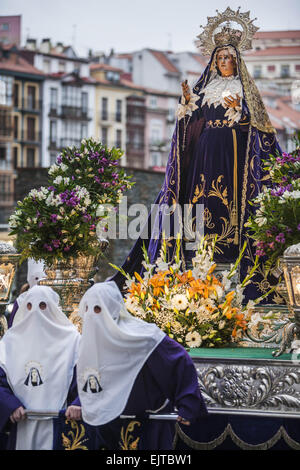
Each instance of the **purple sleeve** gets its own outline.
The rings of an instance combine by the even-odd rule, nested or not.
[[[10,328],[12,326],[15,315],[18,309],[18,304],[16,300],[15,300],[14,304],[13,309],[8,319],[8,328]]]
[[[201,416],[207,414],[206,406],[199,388],[198,379],[195,367],[192,360],[184,348],[178,343],[166,336],[163,340],[157,347],[148,359],[147,363],[151,369],[167,398],[171,400],[178,410],[178,415],[190,421],[194,421]]]
[[[23,405],[17,397],[13,393],[7,381],[7,378],[4,370],[0,367],[0,431],[4,428],[11,414],[18,408]]]
[[[68,406],[73,405],[77,406],[81,406],[80,400],[78,395],[77,382],[77,374],[76,367],[75,365],[72,381],[69,390],[68,397],[67,402],[68,400]]]

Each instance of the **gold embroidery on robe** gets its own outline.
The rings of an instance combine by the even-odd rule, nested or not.
[[[121,436],[121,442],[119,442],[120,449],[123,450],[137,450],[140,437],[138,437],[134,438],[131,434],[134,430],[135,426],[141,427],[141,423],[137,421],[131,421],[126,428],[126,430],[124,430],[124,426],[122,426],[121,431],[120,438]]]
[[[62,439],[63,447],[67,450],[88,450],[88,448],[82,444],[87,441],[89,440],[87,438],[83,439],[85,435],[85,429],[83,424],[78,425],[77,421],[73,420],[66,420],[65,422],[66,424],[70,423],[70,427],[74,430],[67,433],[68,437],[63,433],[62,434]]]

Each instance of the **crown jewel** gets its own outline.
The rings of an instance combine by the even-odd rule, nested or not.
[[[201,48],[204,54],[211,54],[215,47],[230,44],[238,48],[240,51],[250,49],[252,48],[252,38],[259,28],[253,25],[253,23],[257,18],[250,20],[250,10],[244,13],[240,12],[240,6],[237,11],[235,11],[228,7],[222,14],[217,10],[217,16],[207,18],[208,22],[205,27],[199,26],[203,28],[203,32],[197,36],[199,39],[196,43],[199,48]],[[231,23],[235,23],[240,29],[233,28]]]

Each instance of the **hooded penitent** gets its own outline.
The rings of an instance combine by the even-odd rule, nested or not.
[[[83,319],[82,337],[77,368],[78,393],[81,401],[83,420],[91,425],[101,425],[109,422],[121,415],[125,407],[136,378],[146,361],[153,351],[163,339],[165,335],[156,325],[147,323],[134,317],[126,310],[123,298],[117,286],[113,281],[103,283],[97,283],[86,292],[80,303],[79,312]]]
[[[80,339],[80,335],[74,326],[65,316],[59,306],[59,297],[50,287],[42,286],[34,286],[22,295],[12,328],[7,331],[0,343],[0,367],[5,371],[8,382],[14,394],[21,402],[26,409],[37,411],[52,411],[57,412],[64,407],[71,382],[77,358]],[[44,421],[38,421],[27,419],[17,424],[17,430],[16,449],[52,449],[53,435],[53,425],[52,420]]]
[[[30,289],[32,286],[37,285],[39,280],[46,277],[46,275],[44,271],[44,263],[45,262],[41,261],[36,262],[36,261],[30,258],[29,257],[28,262],[27,281],[29,285]]]

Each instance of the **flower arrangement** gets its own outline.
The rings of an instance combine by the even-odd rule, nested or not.
[[[154,264],[150,264],[146,250],[144,248],[143,275],[135,273],[134,277],[129,276],[122,268],[112,265],[126,277],[126,286],[125,303],[126,307],[132,314],[145,321],[155,323],[168,335],[187,348],[224,346],[238,341],[247,327],[255,304],[263,298],[248,302],[244,307],[242,303],[244,298],[243,291],[253,275],[257,266],[257,262],[243,282],[232,289],[232,281],[236,278],[238,266],[245,250],[245,245],[235,264],[231,266],[230,271],[224,271],[219,278],[213,274],[216,266],[213,260],[214,244],[210,246],[204,236],[200,242],[195,256],[192,261],[192,269],[185,271],[181,271],[180,250],[180,245],[178,240],[175,260],[172,264],[167,262],[166,240],[163,240],[160,256]]]
[[[95,255],[98,251],[98,245],[96,241],[96,226],[100,221],[105,230],[105,221],[109,214],[109,208],[116,208],[124,191],[133,184],[125,174],[123,169],[119,167],[119,161],[122,155],[122,150],[114,148],[110,149],[92,139],[82,140],[80,148],[65,148],[58,157],[56,163],[50,167],[48,174],[48,182],[49,186],[31,190],[24,200],[18,202],[16,210],[9,219],[10,229],[10,235],[17,235],[17,244],[22,253],[22,258],[43,259],[46,264],[51,264],[53,258],[60,260],[67,260],[70,256],[87,255]],[[99,207],[106,209],[99,212]]]
[[[251,203],[257,207],[255,215],[250,217],[246,225],[249,227],[249,235],[254,239],[257,248],[256,252],[257,256],[261,257],[266,256],[267,258],[265,265],[267,271],[276,266],[279,258],[287,247],[300,242],[300,133],[295,139],[296,149],[291,153],[284,153],[270,156],[269,160],[265,162],[265,169],[269,171],[272,182],[272,187],[264,189]]]

